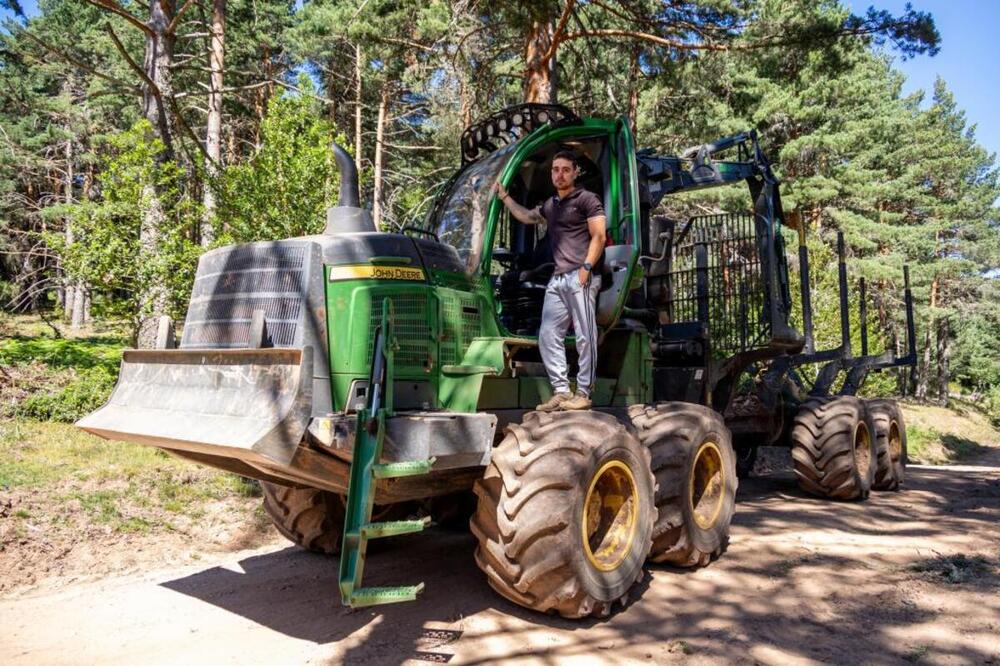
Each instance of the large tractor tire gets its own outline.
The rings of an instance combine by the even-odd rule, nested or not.
[[[874,481],[872,486],[873,490],[898,490],[904,480],[907,456],[906,432],[902,412],[894,400],[868,400],[866,406],[874,423],[877,456]]]
[[[794,469],[800,488],[806,492],[820,497],[842,500],[867,499],[874,479],[876,463],[875,426],[863,401],[854,397],[840,396],[812,399],[802,404],[795,417],[791,435]]]
[[[653,545],[649,557],[652,561],[666,563],[681,567],[703,566],[723,551],[728,543],[729,528],[735,507],[735,496],[738,484],[735,456],[731,442],[731,435],[720,414],[704,406],[683,402],[664,402],[653,406],[636,405],[629,408],[629,415],[637,430],[641,443],[651,452],[651,466],[657,482],[656,503],[658,515],[653,531]]]
[[[341,551],[343,528],[346,516],[346,497],[339,494],[312,488],[294,488],[261,481],[264,497],[263,505],[274,526],[283,536],[304,549],[327,555],[336,555]],[[403,520],[421,514],[419,507],[412,501],[373,506],[371,521]],[[394,541],[394,537],[387,539],[380,539],[369,545],[369,552],[389,545]]]
[[[308,550],[329,555],[340,553],[342,532],[346,511],[343,497],[334,493],[311,488],[294,488],[261,481],[264,497],[263,506],[276,529],[284,536],[297,545]]]
[[[626,604],[630,588],[643,576],[643,565],[650,546],[653,517],[654,484],[648,453],[614,416],[582,410],[578,412],[528,413],[521,424],[509,426],[482,479],[476,481],[477,510],[469,524],[478,541],[475,558],[494,590],[520,606],[572,618],[609,615],[615,603]]]

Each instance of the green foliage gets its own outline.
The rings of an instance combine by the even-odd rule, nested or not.
[[[117,377],[117,370],[110,371],[102,367],[95,367],[78,372],[73,380],[63,388],[51,393],[36,393],[26,398],[16,409],[16,413],[21,416],[41,420],[48,420],[71,423],[93,411],[106,402],[114,387]]]
[[[988,387],[983,398],[982,403],[984,411],[994,425],[1000,426],[1000,385],[993,385]]]
[[[151,312],[150,293],[157,289],[166,289],[168,311],[175,317],[183,317],[200,247],[191,240],[199,219],[200,209],[183,187],[183,170],[176,162],[164,159],[164,144],[154,136],[149,122],[141,120],[128,130],[109,136],[102,166],[102,200],[64,206],[61,210],[72,219],[76,236],[72,245],[66,244],[61,236],[51,235],[48,242],[62,254],[66,270],[118,297],[112,303],[118,314],[132,320],[134,327]],[[150,215],[157,220],[156,228],[151,228]]]
[[[0,345],[0,362],[21,386],[24,395],[11,404],[3,404],[2,411],[4,416],[16,416],[64,422],[72,422],[99,407],[108,399],[116,381],[123,347],[123,340],[109,337],[58,339],[38,337],[19,337],[6,340]],[[23,369],[42,363],[44,371],[28,375]]]
[[[935,430],[911,424],[907,426],[907,445],[908,453],[911,458],[921,459],[926,457],[931,445],[940,439],[940,433]]]
[[[13,366],[39,361],[54,369],[91,369],[96,368],[111,371],[117,371],[121,358],[124,341],[116,337],[105,336],[101,337],[74,338],[12,337],[4,340],[0,346],[0,365]]]
[[[961,323],[956,332],[956,350],[953,360],[955,375],[964,385],[978,392],[988,391],[991,387],[1000,391],[1000,284],[994,284],[998,281],[994,279],[985,282],[977,294],[976,307],[963,314]]]
[[[325,209],[336,202],[339,176],[329,145],[335,140],[343,145],[347,140],[338,136],[330,123],[318,115],[315,103],[306,96],[275,97],[269,104],[267,114],[261,125],[261,147],[247,162],[227,168],[221,178],[217,227],[221,244],[293,237],[321,232],[325,224]]]

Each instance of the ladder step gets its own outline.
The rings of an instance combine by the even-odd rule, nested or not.
[[[360,607],[416,600],[417,595],[424,589],[424,582],[416,585],[392,587],[379,587],[359,588],[353,591],[350,598],[350,607]]]
[[[424,460],[377,464],[373,465],[372,470],[373,476],[378,479],[394,478],[421,475],[426,474],[430,472],[437,458],[431,457],[430,459]]]
[[[369,523],[361,527],[360,531],[365,539],[369,539],[394,536],[404,534],[420,532],[430,523],[430,516],[425,516],[424,518],[413,520],[407,520]]]

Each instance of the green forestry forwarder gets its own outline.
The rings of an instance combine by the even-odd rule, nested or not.
[[[847,280],[841,251],[842,344],[833,350],[813,350],[807,257],[799,224],[804,334],[789,327],[790,298],[781,224],[795,225],[782,211],[777,182],[752,131],[666,157],[635,150],[628,120],[582,119],[558,105],[523,105],[502,110],[467,129],[461,139],[462,165],[437,198],[423,224],[378,232],[358,200],[357,175],[346,152],[333,147],[342,176],[339,205],[329,209],[324,234],[218,248],[201,257],[179,346],[173,349],[172,326],[163,321],[158,350],[126,350],[116,389],[106,405],[78,423],[101,437],[157,446],[176,455],[262,481],[265,507],[278,530],[302,547],[339,556],[343,603],[358,606],[414,599],[424,585],[372,589],[361,586],[367,541],[422,530],[432,517],[455,512],[471,488],[477,504],[469,526],[479,542],[474,558],[496,592],[527,608],[574,617],[606,615],[627,599],[647,560],[687,567],[704,565],[725,549],[737,486],[737,467],[749,469],[759,444],[791,445],[800,486],[815,495],[862,500],[872,488],[898,488],[905,463],[905,429],[894,402],[865,402],[853,397],[868,371],[914,362],[911,314],[908,356],[868,356],[851,354],[846,305]],[[550,171],[554,154],[569,150],[579,159],[577,183],[601,200],[606,228],[595,310],[597,361],[588,390],[591,409],[541,412],[534,408],[553,397],[537,338],[554,261],[544,225],[525,224],[509,214],[492,187],[497,181],[518,205],[530,210],[556,194]],[[750,195],[748,211],[675,220],[650,214],[668,193],[745,182]],[[807,363],[822,363],[813,386],[807,388],[796,369]],[[568,363],[577,364],[574,339],[568,338]],[[432,514],[410,519],[415,501]]]

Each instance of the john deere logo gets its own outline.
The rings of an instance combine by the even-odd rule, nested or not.
[[[356,279],[399,280],[420,281],[425,279],[424,270],[417,268],[398,266],[353,265],[355,266],[346,266],[330,267],[329,281]]]

